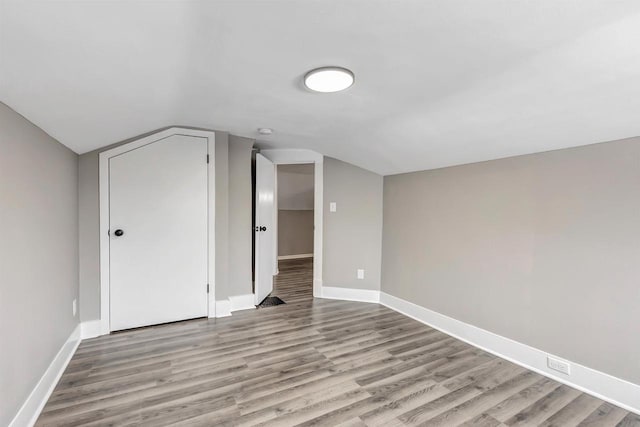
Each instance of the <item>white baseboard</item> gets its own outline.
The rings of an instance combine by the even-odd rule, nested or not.
[[[312,253],[308,253],[306,254],[302,254],[286,255],[278,256],[278,260],[283,260],[298,259],[307,258],[311,258],[315,255]]]
[[[254,300],[255,297],[253,293],[249,294],[235,296],[231,296],[228,298],[230,302],[231,306],[230,311],[232,312],[242,310],[251,309],[255,309]]]
[[[247,294],[245,295],[232,296],[227,299],[216,301],[216,317],[224,317],[231,316],[232,311],[236,311],[250,309],[255,309],[254,300],[254,294]],[[95,320],[82,322],[81,327],[81,335],[82,339],[87,339],[109,334],[109,332],[103,333],[101,326],[101,320]]]
[[[103,335],[101,328],[101,320],[97,320],[87,321],[82,322],[80,326],[81,326],[81,336],[82,340],[97,337]]]
[[[571,375],[560,374],[547,368],[547,356],[555,356],[535,348],[446,316],[418,305],[382,292],[380,292],[380,303],[394,310],[474,346],[536,372],[630,411],[640,413],[640,386],[599,371],[568,361],[571,365]]]
[[[322,286],[321,291],[321,298],[345,300],[362,302],[377,303],[380,301],[380,291],[372,290],[348,288],[326,286]]]
[[[8,427],[29,427],[33,426],[67,366],[71,358],[75,352],[81,340],[81,326],[78,324],[69,337],[63,345],[38,382]]]
[[[216,317],[218,318],[231,316],[231,302],[228,298],[224,300],[216,300],[215,305],[216,303],[216,311],[215,309]]]
[[[323,282],[321,278],[314,277],[313,282],[313,297],[316,298],[320,298],[322,295]]]
[[[216,317],[227,317],[232,315],[232,312],[242,310],[251,309],[255,309],[254,300],[254,294],[246,294],[244,295],[231,296],[226,299],[216,301]]]

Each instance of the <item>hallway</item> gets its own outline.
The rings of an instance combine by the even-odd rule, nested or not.
[[[313,298],[313,258],[301,258],[303,259],[279,260],[279,275],[274,277],[274,289],[270,296],[276,296],[280,298],[288,304],[300,302]]]

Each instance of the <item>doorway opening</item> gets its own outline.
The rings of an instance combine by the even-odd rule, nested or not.
[[[277,201],[276,205],[277,243],[277,275],[274,280],[273,296],[278,297],[287,303],[313,298],[313,263],[314,241],[314,196],[315,192],[314,175],[314,163],[305,164],[280,164],[276,166],[276,189]]]
[[[268,296],[281,296],[285,303],[300,301],[322,296],[323,186],[323,156],[310,150],[269,149],[256,152],[253,170],[254,184],[254,295],[257,307]]]

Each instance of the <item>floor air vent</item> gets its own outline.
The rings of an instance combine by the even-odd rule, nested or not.
[[[267,297],[256,307],[261,308],[270,307],[287,303],[278,297]]]

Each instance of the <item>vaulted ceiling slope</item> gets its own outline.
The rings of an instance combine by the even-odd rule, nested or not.
[[[312,149],[382,174],[421,170],[617,139],[640,134],[640,0],[346,0],[116,1],[0,0],[0,99],[79,154],[154,129],[175,124],[220,129],[255,138],[258,126],[274,128],[273,136],[257,138],[264,146]],[[313,94],[302,89],[301,78],[306,71],[324,65],[348,66],[356,75],[356,84],[343,93]]]

